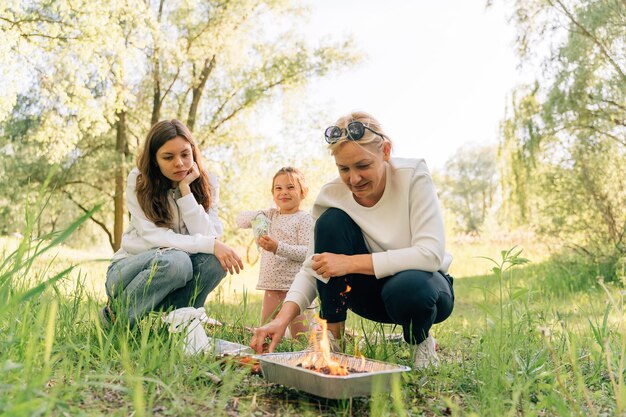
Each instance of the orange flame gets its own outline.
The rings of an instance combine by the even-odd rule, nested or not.
[[[351,287],[350,286],[346,284],[346,289],[345,291],[340,293],[340,295],[344,296],[351,291]]]
[[[300,365],[304,368],[334,375],[344,376],[349,374],[348,368],[342,365],[331,357],[330,343],[328,336],[327,321],[316,317],[316,320],[321,328],[321,335],[319,330],[312,330],[309,340],[313,350],[303,358]]]

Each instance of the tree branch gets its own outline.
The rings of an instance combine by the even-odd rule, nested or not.
[[[616,220],[610,201],[607,199],[607,195],[599,191],[599,187],[597,185],[588,175],[589,170],[584,161],[579,161],[582,165],[582,180],[583,186],[592,197],[594,203],[598,211],[601,215],[608,229],[608,235],[616,241],[617,241],[618,235]]]
[[[71,37],[59,36],[52,36],[40,33],[20,33],[20,36],[24,38],[33,38],[38,37],[48,39],[66,41],[79,39],[75,37],[69,38]]]
[[[111,247],[113,247],[113,237],[112,235],[104,223],[94,218],[93,214],[90,219],[100,227],[107,234]],[[79,209],[85,213],[87,213],[90,211],[86,207],[82,206],[79,202],[75,201],[72,196],[69,192],[65,190],[61,190],[67,197],[70,201],[76,205]]]
[[[181,68],[181,66],[179,65],[176,72],[173,77],[173,78],[171,82],[166,89],[161,98],[161,103],[160,101],[159,105],[162,105],[163,102],[168,95],[172,90],[172,89],[180,74]]]
[[[85,181],[77,180],[75,181],[70,181],[64,182],[63,186],[72,185],[85,185],[98,191],[103,194],[107,195],[107,196],[112,198],[113,196],[106,191],[104,189],[97,186],[89,183]],[[68,192],[66,191],[64,190],[64,192]]]
[[[626,139],[623,139],[602,130],[592,125],[584,125],[580,127],[583,128],[589,129],[598,133],[606,136],[621,145],[626,146]]]
[[[595,98],[590,95],[589,94],[590,98],[591,98],[603,103],[606,103],[614,106],[621,110],[626,111],[626,106],[623,105],[612,100],[605,99],[601,98]]]
[[[301,74],[306,73],[305,69],[297,71],[284,78],[281,78],[276,81],[268,83],[264,86],[258,86],[254,89],[258,90],[259,94],[252,96],[241,103],[226,116],[214,124],[214,123],[228,101],[230,101],[236,94],[239,90],[235,90],[221,105],[219,109],[215,112],[213,120],[209,128],[208,133],[213,133],[221,126],[232,118],[241,111],[245,109],[269,91],[278,86],[286,83]]]
[[[573,24],[581,30],[583,34],[591,40],[599,48],[601,52],[618,73],[625,82],[626,80],[626,74],[622,70],[618,64],[612,57],[602,43],[581,24],[580,24],[572,14],[566,7],[561,0],[555,0],[559,5],[564,13]]]
[[[1,16],[0,15],[0,20],[10,23],[13,26],[20,26],[21,24],[28,23],[38,23],[42,22],[46,23],[63,25],[63,21],[58,21],[51,19],[44,18],[40,16],[38,18],[26,19],[15,20],[11,20],[8,18]]]

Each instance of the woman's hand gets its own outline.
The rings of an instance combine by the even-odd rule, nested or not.
[[[188,173],[179,183],[179,187],[182,197],[190,193],[190,184],[198,178],[200,177],[200,173],[196,162],[193,163]]]
[[[216,239],[214,245],[214,254],[219,261],[223,269],[231,274],[238,273],[243,269],[243,264],[241,259],[233,249]]]
[[[313,258],[312,269],[319,275],[325,278],[337,277],[344,276],[352,272],[352,263],[350,257],[351,256],[324,252],[325,253],[314,255]]]
[[[283,305],[274,319],[267,324],[256,329],[249,345],[258,353],[263,353],[265,342],[267,338],[271,339],[268,352],[273,352],[276,346],[280,341],[284,335],[287,327],[300,313],[300,308],[294,301],[286,301]]]
[[[249,345],[258,353],[264,353],[266,346],[267,348],[266,340],[267,338],[271,339],[269,346],[268,352],[273,352],[276,346],[284,336],[289,322],[283,322],[275,318],[267,324],[256,329]]]
[[[267,251],[276,254],[276,253],[278,246],[278,242],[270,237],[269,235],[264,235],[260,237],[259,237],[258,241],[259,245],[260,246]]]

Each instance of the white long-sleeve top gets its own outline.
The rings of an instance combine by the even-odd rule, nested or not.
[[[312,214],[314,222],[329,208],[333,207],[341,209],[349,215],[361,229],[367,246],[372,255],[374,273],[377,278],[384,278],[406,270],[441,271],[446,273],[453,258],[445,250],[445,238],[443,218],[437,194],[428,169],[423,159],[413,159],[393,158],[386,168],[386,183],[384,192],[380,200],[373,207],[365,207],[357,203],[348,187],[338,178],[323,186],[312,208]],[[307,258],[294,280],[285,300],[297,303],[302,311],[313,301],[316,295],[316,279],[328,282],[311,269],[315,240],[311,237]]]
[[[212,204],[207,212],[196,200],[192,193],[182,197],[178,188],[168,190],[168,199],[173,222],[172,228],[157,225],[147,218],[139,204],[136,193],[136,181],[140,171],[135,167],[128,175],[126,191],[126,201],[130,215],[130,222],[122,237],[121,247],[113,256],[112,261],[114,261],[152,249],[165,247],[179,249],[193,254],[198,253],[213,253],[215,239],[223,233],[223,225],[217,216],[217,208],[219,201],[219,187],[216,176],[209,174],[209,184],[211,191]]]
[[[239,213],[236,219],[236,224],[241,228],[250,228],[252,220],[261,213],[270,220],[268,235],[279,243],[275,254],[265,250],[261,250],[261,261],[258,284],[255,289],[262,290],[278,290],[285,291],[289,289],[307,254],[312,222],[311,215],[307,212],[301,210],[291,214],[283,214],[275,208],[261,211],[246,211]]]

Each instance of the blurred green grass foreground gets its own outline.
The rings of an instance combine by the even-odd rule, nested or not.
[[[155,312],[132,331],[119,325],[108,331],[100,326],[97,311],[104,301],[104,275],[108,262],[99,251],[83,251],[63,246],[63,240],[71,234],[71,229],[41,241],[7,236],[0,240],[2,259],[0,278],[0,415],[12,416],[149,415],[157,416],[234,415],[324,415],[460,415],[500,416],[505,415],[624,415],[626,404],[624,381],[626,338],[624,330],[623,285],[619,282],[605,284],[595,268],[572,260],[548,257],[545,248],[525,234],[497,240],[450,239],[449,246],[455,257],[456,306],[452,318],[434,328],[443,362],[439,369],[406,373],[391,386],[391,393],[374,393],[372,397],[341,401],[316,398],[287,387],[269,384],[236,362],[206,355],[184,356],[179,334],[169,333]],[[254,290],[257,268],[248,264],[243,275],[229,276],[209,298],[206,307],[209,315],[225,325],[206,329],[210,336],[248,344],[250,329],[258,324],[262,293]],[[350,314],[348,330],[355,337],[346,352],[411,366],[411,353],[408,345],[390,342],[382,336],[400,329],[374,324]],[[286,340],[278,346],[281,351],[305,349],[301,341]]]

